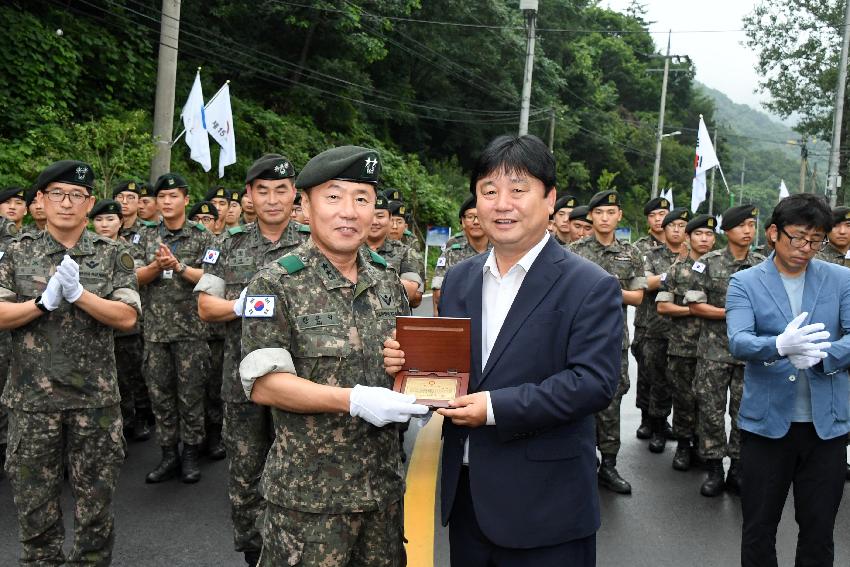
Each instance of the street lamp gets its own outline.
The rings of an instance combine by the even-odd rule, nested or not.
[[[677,130],[677,131],[672,132],[667,134],[662,134],[662,138],[677,136],[682,134],[682,132]]]

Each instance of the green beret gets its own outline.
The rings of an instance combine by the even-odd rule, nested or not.
[[[687,223],[690,219],[690,213],[689,209],[682,207],[678,207],[680,208],[675,208],[667,213],[662,222],[662,228],[673,222],[677,220],[682,220]]]
[[[26,205],[28,209],[31,206],[35,199],[37,191],[36,192],[35,188],[30,188],[26,193]]]
[[[139,195],[139,187],[135,181],[129,180],[130,181],[125,181],[115,186],[112,192],[112,197],[114,198],[122,192],[130,192]]]
[[[188,184],[183,177],[175,173],[167,173],[160,176],[155,183],[152,192],[155,197],[161,190],[167,190],[180,188],[184,188],[188,189]]]
[[[572,195],[567,195],[558,199],[555,203],[554,208],[554,212],[557,213],[560,209],[565,208],[574,208],[577,203],[576,199]]]
[[[621,206],[619,194],[615,190],[599,191],[592,197],[588,205],[588,209],[592,211],[594,208],[602,206],[615,206],[619,207]]]
[[[662,197],[657,197],[650,200],[644,205],[643,209],[643,213],[647,216],[654,211],[659,209],[668,210],[670,209],[670,203],[666,198]]]
[[[229,190],[222,186],[216,186],[209,189],[205,195],[203,201],[211,201],[215,198],[229,199]]]
[[[686,233],[690,234],[695,230],[702,228],[708,228],[712,230],[715,230],[717,226],[717,222],[714,216],[706,214],[701,214],[691,219],[686,226]]]
[[[284,156],[274,153],[270,153],[264,155],[255,161],[248,170],[245,183],[249,184],[256,179],[273,180],[277,180],[295,177],[295,170],[290,161]]]
[[[469,195],[462,204],[459,211],[459,218],[463,218],[464,215],[469,209],[476,208],[477,201],[476,200],[476,195]]]
[[[382,191],[378,191],[376,195],[375,210],[389,210],[389,206],[390,202]]]
[[[97,215],[116,214],[119,218],[123,218],[121,210],[121,205],[115,201],[110,199],[104,199],[97,202],[89,213],[88,218],[93,220]]]
[[[397,201],[389,201],[388,208],[391,216],[404,217],[406,213],[406,207],[403,202]]]
[[[295,185],[297,189],[308,189],[334,179],[376,185],[381,171],[381,164],[379,155],[376,150],[355,146],[342,146],[327,150],[314,157],[306,164],[296,180]]]
[[[735,206],[727,209],[723,214],[721,229],[725,231],[732,229],[738,226],[748,219],[754,219],[758,217],[758,208],[750,204],[745,204],[743,205]]]
[[[196,216],[200,214],[208,214],[213,216],[217,220],[219,216],[217,208],[210,201],[204,200],[198,202],[191,207],[186,217],[191,220]]]
[[[150,186],[146,183],[142,182],[138,186],[139,197],[153,197],[154,195],[151,190]]]
[[[94,178],[92,167],[88,164],[80,161],[72,160],[63,160],[55,162],[42,171],[39,175],[36,182],[35,187],[37,191],[43,191],[51,182],[57,182],[83,186],[90,190],[93,188]]]
[[[833,224],[850,221],[850,207],[843,206],[839,206],[832,209],[833,219]]]
[[[27,192],[24,188],[13,186],[0,191],[0,203],[3,203],[11,199],[16,197],[26,202],[27,196],[26,197]]]
[[[577,220],[585,222],[592,224],[592,221],[590,217],[590,209],[586,206],[581,205],[573,208],[569,215],[569,220]]]

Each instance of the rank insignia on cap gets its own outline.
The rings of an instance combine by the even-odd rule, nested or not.
[[[204,263],[211,264],[215,264],[220,256],[220,251],[212,249],[208,249],[205,253],[203,260]]]
[[[660,202],[660,207],[663,208],[669,208],[669,205],[667,200],[666,199],[662,199]]]
[[[616,194],[612,194],[608,196],[608,202],[612,204],[616,204],[617,198]]]
[[[711,218],[706,221],[708,227],[713,228],[715,227],[716,223],[714,218]]]
[[[136,186],[135,182],[129,182],[127,186],[127,189],[131,191],[135,191],[136,190]]]
[[[364,170],[367,175],[374,175],[376,166],[377,166],[378,162],[377,158],[373,156],[370,156],[365,159]]]
[[[169,177],[167,180],[167,182],[169,186],[173,186],[175,183],[175,181],[173,177]]]
[[[76,168],[76,173],[77,179],[81,180],[81,181],[85,179],[86,175],[88,172],[88,168],[83,166],[81,166]]]
[[[244,311],[244,318],[269,318],[274,315],[275,307],[275,296],[247,296]]]
[[[209,206],[205,204],[201,206],[200,212],[203,213],[210,213]]]
[[[405,206],[403,205],[398,207],[398,214],[400,215],[404,215],[405,213]]]
[[[753,216],[758,216],[759,212],[758,208],[753,208],[752,213]]]
[[[850,211],[846,212],[844,218],[846,220],[850,220]]]
[[[275,166],[274,169],[275,173],[282,176],[287,174],[289,169],[289,163],[285,161]]]

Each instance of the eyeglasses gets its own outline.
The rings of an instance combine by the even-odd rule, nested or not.
[[[46,192],[46,194],[48,199],[53,202],[58,203],[62,203],[67,196],[71,203],[77,205],[82,203],[89,198],[89,194],[78,191],[73,191],[69,193],[56,189]]]
[[[215,221],[216,220],[214,216],[208,215],[199,215],[195,217],[195,220],[202,223],[211,223]]]
[[[805,239],[806,238],[792,236],[786,232],[784,228],[780,231],[789,239],[791,247],[798,249],[804,249],[807,243],[812,251],[819,251],[828,243],[828,239],[814,241]]]
[[[479,219],[478,215],[464,215],[463,218],[465,221],[472,222],[478,221]]]
[[[138,197],[137,195],[125,191],[119,194],[115,198],[115,200],[121,203],[128,203],[137,201]]]

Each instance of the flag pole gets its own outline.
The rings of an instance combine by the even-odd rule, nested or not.
[[[204,108],[208,108],[210,104],[214,101],[224,88],[224,87],[230,83],[230,80],[227,80],[223,86],[215,93],[205,105]],[[178,142],[185,133],[186,132],[185,127],[175,138],[171,143],[171,147]]]
[[[717,167],[720,172],[722,180],[726,189],[727,193],[731,193],[724,175],[722,168],[719,163],[718,163]]]

